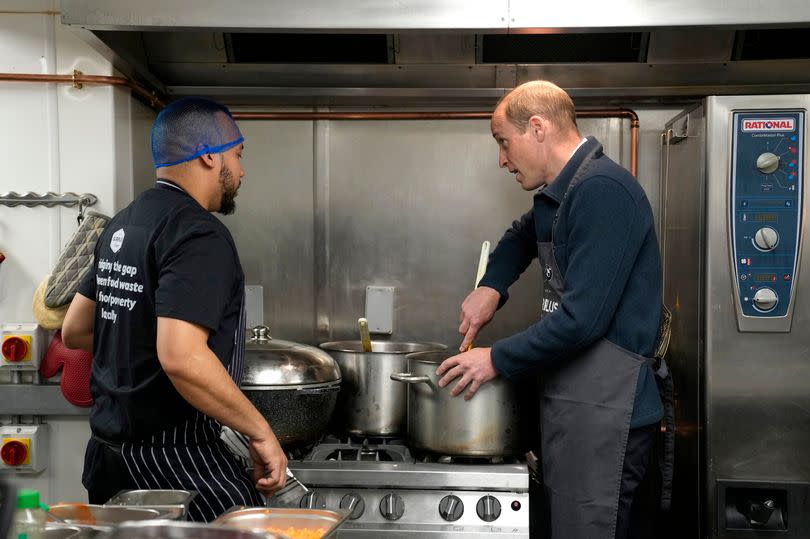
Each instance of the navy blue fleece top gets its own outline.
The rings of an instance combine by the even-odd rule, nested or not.
[[[565,284],[559,308],[522,332],[496,342],[491,349],[494,366],[501,376],[512,378],[550,368],[601,338],[642,356],[652,357],[657,338],[662,296],[662,271],[651,206],[643,190],[629,172],[604,155],[596,138],[589,137],[574,154],[555,180],[535,194],[533,207],[507,230],[490,257],[486,273],[478,285],[492,287],[501,294],[501,306],[508,298],[508,290],[537,255],[537,242],[553,241],[555,257]],[[644,367],[640,372],[631,424],[634,428],[659,422],[664,414],[652,368]],[[582,161],[594,148],[598,148],[591,168],[561,203],[574,174]]]

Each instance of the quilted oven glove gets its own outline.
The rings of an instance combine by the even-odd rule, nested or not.
[[[92,363],[92,354],[83,350],[72,350],[67,348],[62,341],[61,330],[57,330],[41,363],[39,370],[40,375],[45,378],[52,377],[62,370],[60,386],[63,394],[68,402],[77,406],[84,407],[92,406],[93,400],[90,390],[90,378]]]
[[[111,218],[95,212],[87,212],[81,224],[61,254],[52,272],[45,295],[45,305],[50,308],[56,308],[69,303],[73,298],[82,279],[92,269],[95,244]]]

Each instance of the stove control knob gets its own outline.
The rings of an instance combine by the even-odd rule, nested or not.
[[[770,174],[774,172],[778,169],[780,162],[780,157],[770,152],[765,152],[758,156],[756,163],[757,169],[764,174]]]
[[[499,501],[491,495],[487,495],[479,499],[476,508],[477,514],[484,522],[493,522],[501,515],[501,505]]]
[[[464,509],[463,503],[461,499],[453,495],[448,495],[441,500],[439,506],[439,511],[440,515],[445,521],[452,522],[457,521],[463,515]]]
[[[776,230],[770,227],[763,227],[756,231],[753,241],[756,247],[763,251],[771,251],[775,249],[779,242],[779,236]]]
[[[359,495],[355,493],[348,493],[341,500],[339,506],[342,509],[351,509],[350,519],[353,520],[358,519],[364,513],[365,505],[363,498]]]
[[[326,506],[323,496],[318,493],[314,491],[309,491],[302,497],[299,504],[300,508],[311,509],[324,509]]]
[[[396,494],[392,493],[383,497],[380,503],[380,513],[385,519],[393,521],[400,519],[404,514],[405,507],[403,499]]]

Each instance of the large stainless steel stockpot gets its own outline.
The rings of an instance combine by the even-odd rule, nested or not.
[[[444,388],[438,388],[439,377],[434,373],[441,362],[455,354],[444,351],[416,353],[407,356],[408,371],[394,374],[390,377],[407,388],[407,436],[410,447],[448,456],[510,456],[524,453],[528,449],[526,441],[526,429],[522,427],[520,399],[518,388],[502,378],[497,378],[482,385],[469,402],[461,395],[454,397],[449,393],[457,380]]]
[[[241,389],[267,420],[282,446],[286,448],[305,446],[317,442],[325,432],[334,410],[340,388],[341,378],[340,368],[330,355],[315,347],[271,338],[267,326],[257,326],[246,344],[246,363]]]
[[[321,343],[321,348],[329,352],[339,365],[343,378],[342,386],[335,414],[336,429],[354,434],[368,436],[393,436],[405,433],[406,402],[407,388],[403,385],[391,380],[390,375],[406,371],[407,364],[406,355],[410,353],[443,350],[446,346],[435,343],[419,343],[372,341],[372,352],[363,352],[360,340]]]

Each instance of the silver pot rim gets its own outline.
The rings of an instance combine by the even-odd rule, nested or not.
[[[420,352],[431,352],[445,350],[447,346],[439,343],[429,342],[407,342],[385,341],[371,341],[372,348],[372,352],[364,352],[362,348],[362,343],[358,340],[347,340],[343,341],[334,341],[322,343],[318,346],[322,349],[332,352],[354,353],[374,355],[383,355],[400,354],[405,355]]]
[[[281,384],[271,385],[253,385],[242,383],[240,387],[244,390],[259,391],[286,391],[291,390],[295,391],[302,390],[311,390],[326,389],[339,388],[341,384],[341,379],[339,378],[336,380],[322,383],[300,384],[293,384],[285,385]]]
[[[422,351],[411,353],[406,356],[409,361],[414,361],[419,363],[437,365],[441,364],[446,359],[458,354],[459,352],[451,351],[446,349],[440,350],[434,350]]]

